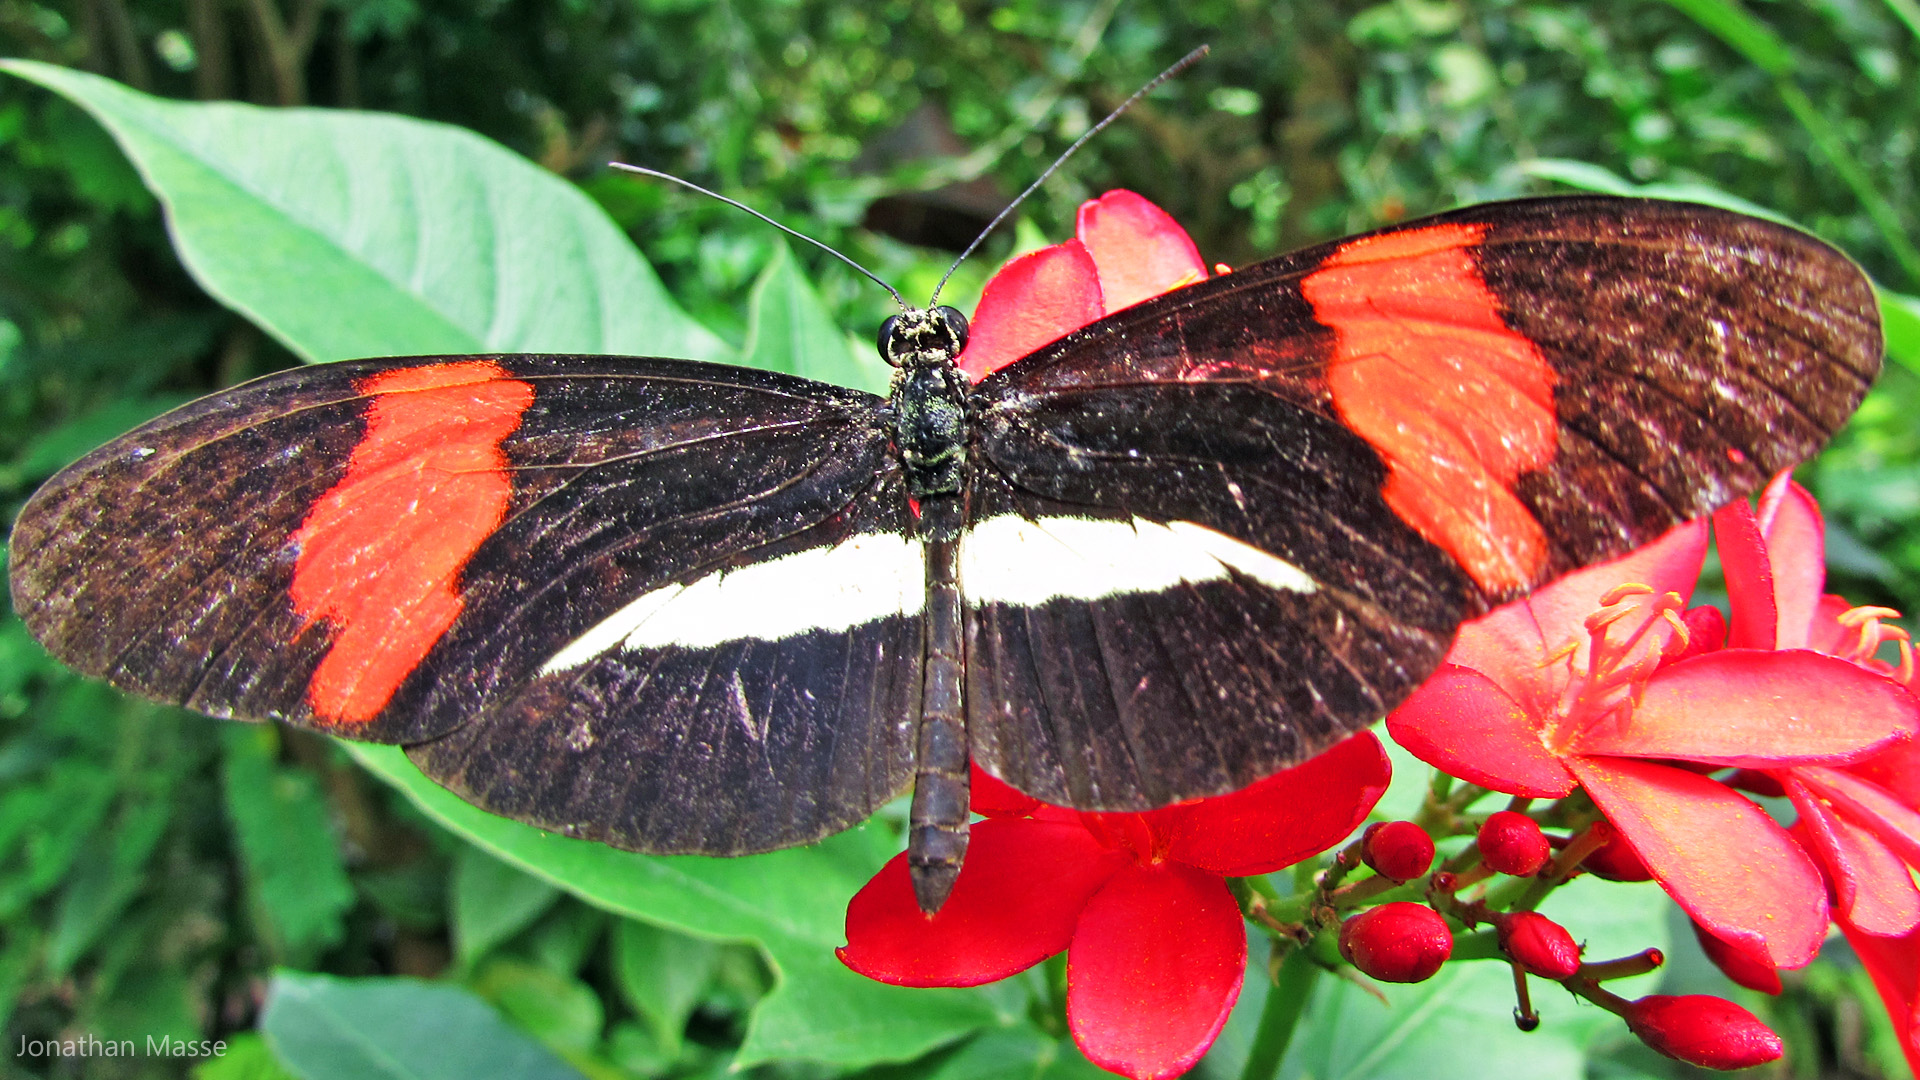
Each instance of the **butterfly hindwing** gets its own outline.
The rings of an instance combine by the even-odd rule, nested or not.
[[[781,375],[681,361],[549,355],[356,361],[285,372],[194,403],[114,441],[62,472],[29,502],[14,533],[13,599],[34,633],[69,664],[130,691],[217,715],[288,721],[355,738],[429,745],[415,756],[481,802],[561,828],[580,824],[583,812],[554,786],[567,781],[596,801],[579,832],[646,842],[662,830],[697,850],[732,850],[748,838],[736,818],[750,807],[764,847],[812,838],[855,821],[906,783],[915,700],[901,688],[917,671],[918,607],[795,642],[754,639],[760,613],[743,606],[737,641],[692,637],[660,657],[591,633],[643,597],[728,577],[746,565],[859,537],[917,553],[875,397]],[[706,738],[715,754],[679,753],[670,782],[636,783],[637,747],[693,746]],[[702,724],[739,703],[749,717],[735,728],[775,732],[742,755]],[[728,802],[675,802],[671,827],[637,824],[686,789],[734,791]],[[677,690],[630,693],[633,685],[671,668]],[[601,712],[592,726],[575,723],[585,699]],[[566,681],[542,673],[565,657]],[[530,728],[526,703],[542,702]]]
[[[644,592],[548,659],[533,676],[448,735],[407,748],[421,769],[478,806],[557,831],[655,853],[741,854],[808,842],[857,823],[902,790],[909,780],[920,701],[925,564],[921,545],[905,533],[906,498],[897,475],[888,474],[824,522],[740,553],[689,578]]]
[[[1120,311],[1004,368],[977,388],[976,512],[967,544],[996,548],[1034,581],[1088,579],[1082,589],[978,590],[967,583],[972,674],[969,719],[976,758],[988,771],[1036,797],[1086,808],[1136,810],[1234,789],[1307,757],[1394,707],[1439,662],[1458,622],[1571,569],[1616,556],[1730,500],[1814,452],[1851,412],[1878,370],[1881,342],[1871,287],[1845,257],[1798,231],[1700,206],[1573,197],[1482,206],[1283,256]],[[1247,550],[1299,571],[1295,580]]]

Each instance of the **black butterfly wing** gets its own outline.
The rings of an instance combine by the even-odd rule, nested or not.
[[[1040,799],[1091,809],[1136,810],[1235,789],[1303,759],[1389,711],[1439,663],[1459,622],[1572,569],[1620,554],[1726,502],[1816,451],[1857,405],[1880,366],[1881,337],[1871,285],[1843,255],[1795,230],[1695,205],[1569,197],[1478,207],[1303,251],[1220,277],[1115,314],[1012,364],[978,386],[974,498],[961,575],[968,598],[969,724],[974,756],[988,771]]]
[[[683,361],[556,355],[365,360],[285,372],[183,407],[99,449],[49,482],[22,511],[12,542],[13,603],[37,638],[70,666],[138,694],[220,716],[280,719],[352,738],[403,743],[426,771],[481,806],[542,825],[643,850],[733,852],[801,843],[854,823],[907,784],[918,696],[920,559],[874,397],[801,379]],[[831,575],[782,576],[779,567],[868,564],[874,551],[913,583],[911,595],[837,597]],[[824,632],[791,613],[834,601],[851,614]],[[716,622],[697,597],[718,591],[735,601]],[[738,601],[754,582],[774,590],[761,606]],[[652,598],[651,618],[608,627]]]

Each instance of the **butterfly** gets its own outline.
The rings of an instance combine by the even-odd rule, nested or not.
[[[45,483],[21,512],[12,541],[14,608],[55,657],[121,689],[216,716],[276,720],[348,738],[400,744],[425,773],[482,808],[565,834],[652,853],[742,854],[807,843],[859,822],[913,784],[909,848],[920,905],[937,910],[965,857],[968,762],[1042,801],[1086,810],[1134,812],[1234,790],[1302,761],[1393,709],[1440,663],[1459,624],[1573,569],[1617,556],[1733,499],[1816,451],[1855,409],[1880,368],[1882,340],[1871,284],[1845,256],[1795,229],[1699,205],[1571,196],[1477,206],[1317,246],[1180,288],[1093,322],[972,383],[955,366],[970,329],[954,308],[907,309],[883,326],[878,346],[895,373],[888,397],[763,371],[676,359],[520,354],[356,360],[278,373],[190,403],[99,448]]]

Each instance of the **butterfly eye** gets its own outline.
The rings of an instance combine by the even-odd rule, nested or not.
[[[877,347],[882,359],[890,365],[897,366],[893,358],[890,347],[900,316],[896,315],[888,317],[882,324],[877,335]]]
[[[955,308],[943,305],[937,308],[937,312],[942,316],[954,340],[956,353],[965,349],[968,341],[969,327],[967,319]]]

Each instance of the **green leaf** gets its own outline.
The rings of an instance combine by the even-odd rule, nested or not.
[[[4,869],[0,871],[0,919],[8,918],[64,880],[112,804],[114,793],[114,774],[92,761],[68,758],[56,762],[38,785],[15,787],[0,798],[0,852],[6,852]],[[17,843],[19,852],[9,851]]]
[[[1776,211],[1704,183],[1679,183],[1637,184],[1601,166],[1587,162],[1562,159],[1532,159],[1519,163],[1519,170],[1526,175],[1583,190],[1615,195],[1665,199],[1709,205],[1770,220],[1799,228],[1797,224]]]
[[[1025,1080],[1110,1080],[1115,1075],[1090,1064],[1069,1039],[1052,1038],[1030,1027],[988,1031],[958,1046],[937,1053],[912,1064],[878,1070],[863,1076],[863,1080],[997,1080],[1016,1076]]]
[[[785,241],[775,243],[775,255],[758,276],[749,298],[749,330],[741,362],[754,366],[884,394],[890,382],[890,370],[872,347],[856,351],[849,348],[848,339],[798,265]]]
[[[452,892],[452,927],[456,957],[466,967],[531,924],[554,903],[560,892],[549,882],[523,872],[469,845],[456,854]]]
[[[526,961],[498,958],[488,962],[472,983],[472,988],[522,1028],[557,1050],[583,1053],[592,1049],[598,1041],[605,1022],[604,1007],[594,990],[579,980]]]
[[[173,808],[164,801],[153,801],[132,810],[111,829],[111,837],[96,836],[95,849],[68,880],[57,909],[48,942],[46,964],[49,974],[62,975],[80,958],[145,883],[145,864],[166,829]]]
[[[586,904],[563,902],[541,919],[517,944],[523,949],[525,957],[553,971],[570,974],[581,970],[590,958],[598,955],[597,947],[602,941],[611,919],[607,912]]]
[[[616,925],[613,941],[613,968],[618,987],[628,1004],[644,1019],[656,1043],[671,1059],[680,1053],[686,1023],[714,972],[720,949],[714,942],[676,933],[642,921],[627,918]]]
[[[150,954],[123,975],[109,989],[96,986],[94,996],[83,1010],[82,1023],[103,1040],[133,1040],[139,1048],[146,1046],[146,1040],[198,1042],[201,1038],[202,988],[193,984],[181,964],[168,965]]]
[[[845,903],[896,848],[892,836],[869,824],[812,846],[737,859],[644,856],[554,834],[481,812],[421,775],[397,748],[348,743],[348,750],[371,770],[406,793],[429,816],[503,860],[550,881],[597,907],[681,932],[713,939],[752,941],[763,946],[780,981],[755,1010],[734,1065],[739,1069],[782,1058],[801,1058],[851,1067],[912,1059],[975,1030],[1004,1022],[985,994],[968,990],[910,990],[878,984],[848,971],[832,953],[843,942]]]
[[[0,1026],[9,1020],[23,990],[38,970],[43,943],[40,928],[30,923],[15,925],[0,953]]]
[[[312,776],[304,771],[280,768],[275,761],[276,731],[267,725],[229,724],[223,730],[226,806],[257,912],[274,942],[287,956],[306,957],[340,941],[344,933],[343,918],[355,899],[329,819],[327,805]]]
[[[304,1080],[582,1080],[581,1074],[528,1035],[507,1024],[498,1013],[470,993],[456,987],[403,978],[346,979],[284,971],[274,976],[259,1027],[282,1065]]]
[[[1888,357],[1920,374],[1920,298],[1880,288],[1878,292]]]
[[[12,470],[18,477],[35,481],[45,478],[105,441],[191,399],[191,394],[159,394],[145,397],[117,400],[60,425],[40,432],[28,443]]]
[[[1751,63],[1772,75],[1781,76],[1791,72],[1794,67],[1793,56],[1786,43],[1767,26],[1734,0],[1666,0],[1670,4],[1739,53]]]
[[[206,290],[310,361],[364,356],[503,351],[615,352],[718,358],[726,347],[681,311],[617,227],[574,186],[480,136],[451,126],[374,113],[264,109],[233,103],[184,103],[155,98],[76,70],[15,59],[0,67],[61,94],[87,110],[111,133],[164,206],[180,258]]]
[[[192,1071],[192,1080],[296,1080],[295,1076],[279,1064],[264,1038],[256,1032],[240,1032],[227,1040],[225,1052],[206,1060]]]

